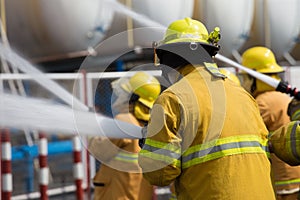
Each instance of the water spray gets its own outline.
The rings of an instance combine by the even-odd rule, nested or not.
[[[104,1],[106,5],[106,6],[115,11],[123,14],[136,20],[142,24],[149,27],[158,27],[164,29],[168,28],[158,22],[155,21],[144,15],[131,10],[130,8],[119,2],[114,0],[106,0]]]
[[[4,44],[0,43],[0,55],[1,59],[5,60],[10,63],[13,67],[27,74],[34,80],[46,89],[55,95],[62,100],[67,104],[78,110],[88,110],[88,107],[67,91],[54,81],[50,79],[42,72],[33,66],[26,60],[13,51],[10,47],[5,46]]]
[[[40,130],[54,134],[60,133],[70,135],[78,134],[86,136],[103,136],[117,138],[141,138],[141,128],[130,124],[126,123],[91,112],[89,112],[89,108],[57,83],[47,77],[47,75],[37,69],[11,49],[5,46],[0,42],[0,57],[5,60],[6,60],[14,67],[29,75],[35,81],[62,100],[69,106],[64,106],[52,104],[44,100],[5,94],[4,91],[0,91],[0,127],[5,127],[34,130]]]
[[[250,69],[241,65],[234,61],[219,54],[218,54],[214,56],[216,57],[215,58],[228,64],[234,67],[244,71],[254,77],[277,89],[275,90],[278,91],[288,94],[293,97],[299,100],[300,100],[300,93],[297,88],[294,87],[294,88],[286,82],[280,81],[273,78],[264,74],[258,72]]]
[[[75,110],[66,105],[56,103],[46,100],[3,93],[0,93],[1,97],[0,116],[0,127],[21,128],[19,129],[27,128],[31,130],[42,130],[49,134],[53,133],[54,134],[61,133],[59,134],[70,135],[79,134],[82,136],[95,136],[119,138],[129,138],[134,139],[142,137],[141,132],[141,127],[128,123],[107,117],[100,114],[86,111]]]
[[[121,138],[141,138],[141,128],[139,127],[97,114],[90,112],[88,107],[67,91],[58,84],[50,79],[42,72],[37,69],[26,60],[20,56],[11,49],[0,42],[0,55],[1,59],[8,61],[12,66],[27,74],[40,85],[50,92],[75,109],[47,104],[46,106],[43,101],[37,101],[36,99],[28,98],[22,98],[15,95],[9,96],[0,91],[1,100],[0,103],[6,106],[0,106],[0,126],[23,129],[26,128],[36,130],[41,130],[56,133],[58,132],[73,135],[77,132],[83,135],[94,135]],[[135,19],[142,24],[153,27],[165,27],[143,15],[132,11],[117,1],[106,0],[105,3],[114,11],[122,13]]]

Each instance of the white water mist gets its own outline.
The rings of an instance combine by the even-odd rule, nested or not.
[[[0,127],[7,127],[45,131],[48,133],[73,135],[78,133],[81,135],[99,135],[120,138],[140,138],[141,134],[140,127],[139,127],[92,113],[88,112],[88,107],[81,102],[75,97],[57,83],[48,77],[25,59],[20,56],[9,47],[0,42],[0,55],[1,59],[6,60],[13,67],[27,74],[40,85],[50,92],[75,109],[75,110],[63,105],[59,105],[44,100],[5,94],[2,89],[2,85],[0,85]],[[143,15],[137,13],[129,9],[125,6],[116,1],[112,1],[106,0],[105,3],[108,8],[131,17],[142,24],[148,27],[159,27],[164,28],[167,28]]]
[[[148,27],[156,27],[164,29],[168,28],[167,27],[153,20],[149,19],[150,18],[146,16],[133,11],[121,3],[114,0],[106,0],[104,1],[108,9],[111,9],[115,11],[123,14],[135,20]]]
[[[74,135],[78,134],[81,136],[102,136],[118,138],[141,138],[141,127],[140,127],[113,119],[91,112],[75,110],[67,106],[51,102],[46,100],[24,97],[2,93],[0,95],[0,127],[7,127],[23,129],[27,128],[31,130],[44,131],[48,134],[59,134]]]
[[[88,110],[88,107],[86,106],[75,97],[54,81],[50,79],[43,73],[36,68],[26,60],[13,51],[13,50],[0,42],[0,53],[1,59],[3,59],[10,63],[12,66],[29,75],[34,80],[39,84],[62,100],[67,104],[74,107],[75,109],[82,110]]]

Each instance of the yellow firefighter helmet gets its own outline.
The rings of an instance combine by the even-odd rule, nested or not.
[[[255,70],[261,73],[279,73],[284,71],[282,67],[277,64],[275,57],[273,53],[270,49],[260,46],[256,46],[258,47],[252,47],[245,51],[242,55],[242,65],[254,70]]]
[[[202,53],[199,49],[203,48],[197,48],[199,43],[205,50],[210,56],[214,56],[219,50],[218,42],[221,36],[219,27],[216,27],[210,34],[204,25],[204,24],[197,20],[192,19],[187,17],[183,19],[177,20],[171,23],[168,27],[165,33],[162,41],[153,43],[155,59],[154,60],[155,65],[164,64],[174,68],[182,65],[187,63],[186,58],[190,58],[187,60],[192,64],[196,64],[200,62],[197,56],[193,56],[194,53],[198,55]],[[185,47],[190,47],[185,51],[180,50],[181,48],[185,49]],[[179,57],[178,55],[177,52],[181,52]]]
[[[242,55],[242,62],[241,64],[246,67],[256,71],[267,75],[275,79],[280,80],[281,80],[280,73],[284,72],[283,68],[277,64],[274,54],[271,50],[265,47],[260,46],[256,46],[248,49]],[[246,90],[250,91],[253,94],[258,94],[267,91],[273,91],[276,89],[260,80],[256,79],[253,80],[257,80],[251,84],[251,90],[246,88]],[[244,80],[249,83],[249,77],[244,76]],[[250,88],[250,84],[246,84],[249,86]]]
[[[183,19],[177,20],[170,24],[164,36],[163,42],[164,44],[180,42],[199,42],[208,43],[208,32],[205,26],[200,22],[196,20],[194,20],[190,18],[185,18]]]
[[[121,87],[128,92],[131,92],[137,95],[138,95],[138,102],[141,102],[135,105],[134,112],[136,117],[145,121],[148,121],[150,116],[149,109],[151,109],[154,103],[154,102],[159,95],[161,91],[161,89],[159,81],[153,76],[145,72],[137,72],[130,78],[128,82],[124,83]]]

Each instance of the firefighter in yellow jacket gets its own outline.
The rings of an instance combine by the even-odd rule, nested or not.
[[[247,91],[251,93],[256,100],[260,109],[260,112],[263,119],[269,132],[272,132],[284,125],[290,122],[287,112],[288,105],[292,99],[288,95],[277,91],[272,87],[261,81],[256,79],[250,75],[243,73],[243,85]],[[278,200],[293,200],[297,198],[300,188],[300,166],[292,167],[281,160],[274,154],[271,154],[272,168],[272,173],[274,180],[276,194]],[[277,64],[273,52],[268,48],[260,46],[256,46],[245,51],[242,56],[242,65],[251,69],[269,76],[278,80],[281,80],[280,75],[284,71],[282,67]]]
[[[269,145],[270,151],[276,154],[276,156],[285,162],[292,166],[299,166],[300,164],[300,118],[298,118],[298,121],[292,121],[289,123],[281,127],[269,135]],[[298,196],[298,199],[300,199],[300,196]]]
[[[289,102],[288,109],[288,115],[290,116],[291,122],[281,127],[269,135],[269,146],[271,150],[272,151],[281,159],[292,166],[296,166],[300,165],[300,100],[295,99],[294,97],[290,103]],[[300,194],[298,198],[299,200],[300,198]]]
[[[221,73],[211,58],[218,52],[219,29],[215,28],[213,32],[209,34],[205,26],[201,22],[188,18],[177,20],[170,24],[162,41],[155,46],[155,52],[162,68],[163,74],[172,84],[158,96],[152,109],[149,124],[144,131],[146,138],[138,159],[139,163],[142,168],[144,177],[153,185],[166,186],[175,180],[175,189],[178,200],[210,200],[214,199],[249,200],[266,199],[271,200],[275,199],[270,176],[271,166],[268,158],[267,141],[268,132],[260,115],[259,110],[255,101],[248,92]]]
[[[289,103],[288,108],[288,115],[290,116],[291,122],[281,127],[269,135],[269,146],[272,152],[274,152],[279,158],[287,163],[292,166],[296,166],[300,165],[300,100],[294,99]],[[300,194],[298,198],[299,200],[300,198]]]
[[[94,196],[94,200],[152,200],[153,188],[142,176],[141,170],[137,162],[137,158],[140,147],[138,143],[138,139],[118,139],[98,137],[94,137],[89,140],[89,151],[102,163],[93,180],[95,188]],[[144,72],[137,72],[130,78],[122,78],[117,80],[112,83],[113,91],[115,99],[112,106],[116,119],[137,125],[138,126],[143,126],[148,122],[150,114],[149,108],[150,109],[160,92],[160,84],[156,78]]]
[[[279,158],[287,163],[292,166],[296,166],[300,165],[300,100],[298,100],[294,98],[289,104],[288,109],[288,115],[290,116],[291,122],[281,127],[269,135],[269,144],[270,150],[276,154]],[[298,199],[300,199],[300,195],[299,194]]]
[[[291,122],[281,127],[269,135],[269,147],[270,151],[276,154],[276,156],[285,162],[292,166],[299,166],[300,164],[300,100],[293,98],[291,102],[289,103],[288,108],[288,115],[290,116]],[[298,199],[300,199],[300,193],[298,193]]]

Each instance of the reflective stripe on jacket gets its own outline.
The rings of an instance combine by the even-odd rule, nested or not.
[[[172,148],[166,143],[161,143],[151,139],[147,139],[145,144],[143,148],[140,153],[141,154],[154,160],[162,161],[166,161],[184,169],[192,166],[198,164],[222,157],[236,154],[247,153],[263,153],[269,154],[267,144],[267,139],[263,140],[257,136],[252,135],[246,136],[237,136],[222,138],[216,140],[211,142],[194,146],[189,148],[185,151],[180,158],[180,149],[176,149],[176,145]]]
[[[276,91],[268,91],[258,95],[256,98],[262,117],[269,131],[271,132],[290,122],[289,116],[287,114],[287,109],[288,105],[291,100],[289,96],[283,93]],[[277,193],[282,193],[283,190],[286,193],[294,193],[296,188],[300,189],[300,166],[291,166],[287,164],[278,158],[273,154],[271,154],[272,167],[272,171],[274,179],[275,188]]]
[[[130,163],[138,163],[138,154],[132,154],[121,152],[117,154],[114,158],[116,160],[117,160]]]
[[[175,181],[176,194],[178,199],[204,199],[208,200],[213,199],[249,200],[258,199],[275,199],[270,176],[270,163],[267,156],[267,138],[268,132],[261,117],[255,100],[242,88],[237,86],[232,80],[213,77],[204,67],[198,66],[196,69],[187,65],[182,72],[184,77],[179,81],[164,91],[158,98],[151,112],[151,117],[147,129],[148,135],[143,148],[139,155],[139,163],[142,168],[144,176],[151,184],[165,186]]]

